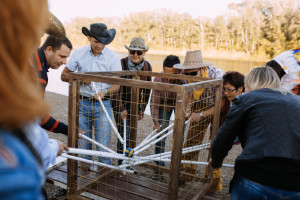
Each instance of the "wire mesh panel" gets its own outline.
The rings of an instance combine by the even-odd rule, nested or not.
[[[208,149],[211,137],[217,132],[222,82],[223,81],[178,75],[149,72],[124,71],[122,72],[81,73],[71,73],[69,99],[69,132],[68,139],[70,152],[63,155],[68,158],[68,198],[70,199],[77,195],[83,194],[88,195],[92,198],[101,197],[112,199],[191,199],[202,194],[207,188],[203,186],[210,181],[210,176],[205,176],[205,163],[210,158]],[[111,93],[104,91],[112,85],[118,88],[117,92]],[[201,118],[200,113],[210,109],[212,110],[211,114]],[[104,90],[101,96],[94,95]]]

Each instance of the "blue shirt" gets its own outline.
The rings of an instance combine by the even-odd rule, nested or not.
[[[54,164],[58,150],[58,145],[56,141],[52,139],[49,140],[46,132],[36,123],[32,123],[24,126],[23,131],[26,136],[42,160],[43,166],[39,165],[37,160],[33,155],[33,154],[21,140],[13,135],[10,131],[0,128],[0,199],[11,200],[19,199],[26,200],[43,200],[42,188],[45,181],[45,171],[50,163]]]
[[[115,53],[111,50],[106,47],[105,47],[101,53],[96,56],[93,53],[90,45],[78,49],[74,51],[67,63],[67,67],[70,71],[87,72],[92,72],[115,71],[122,71],[121,63],[120,61],[120,57]],[[93,96],[95,92],[92,88],[91,85],[83,84],[85,85],[80,87],[80,93],[85,96]],[[100,90],[104,90],[107,89],[111,87],[111,84],[103,83],[95,83],[98,93]]]

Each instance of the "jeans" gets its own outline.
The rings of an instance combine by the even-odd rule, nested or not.
[[[284,190],[257,183],[244,178],[239,177],[235,182],[231,193],[231,199],[234,200],[262,200],[266,199],[277,200],[300,200],[300,192]]]
[[[85,132],[85,135],[92,139],[92,131],[94,126],[95,140],[106,147],[109,147],[111,139],[111,126],[107,117],[99,102],[97,101],[91,101],[83,99],[82,101],[80,98],[79,105],[79,129]],[[79,142],[79,148],[85,149],[92,150],[92,143],[82,138]],[[111,112],[110,99],[102,102],[103,103],[110,117],[111,116]],[[111,159],[109,158],[99,157],[99,161],[106,164],[111,164]],[[96,151],[107,151],[97,146],[96,146]],[[87,159],[92,159],[92,156],[82,156]]]
[[[173,111],[175,109],[171,109],[170,111],[159,110],[159,122],[161,126],[162,124],[161,130],[162,130],[168,126],[169,126],[170,119]],[[155,148],[155,154],[164,153],[165,151],[165,144],[166,138],[164,138],[156,143]],[[156,164],[161,166],[165,166],[165,163],[161,161],[155,161]],[[166,131],[160,136],[167,133],[167,131]]]

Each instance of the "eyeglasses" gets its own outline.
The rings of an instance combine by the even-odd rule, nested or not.
[[[198,71],[194,72],[189,72],[191,73],[185,72],[185,75],[194,76],[196,76],[198,73]]]
[[[236,89],[223,88],[223,91],[227,93],[233,93],[231,92],[236,91]]]
[[[130,49],[130,54],[135,55],[135,53],[139,56],[143,54],[143,51],[131,50]]]

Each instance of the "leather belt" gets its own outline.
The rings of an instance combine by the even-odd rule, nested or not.
[[[98,101],[99,103],[99,100],[93,96],[94,97],[89,97],[81,95],[79,95],[79,99],[82,99],[90,101],[95,101],[93,102]],[[107,96],[105,96],[103,100],[104,101],[111,99]]]

